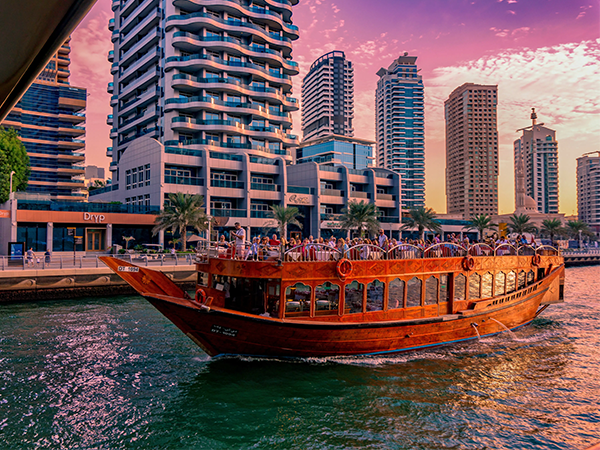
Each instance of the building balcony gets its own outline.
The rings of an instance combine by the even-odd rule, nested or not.
[[[114,84],[113,82],[109,82],[107,86],[107,93],[108,93],[112,94],[114,90]]]
[[[111,107],[115,107],[118,103],[119,99],[119,96],[117,95],[112,95],[110,101],[110,105]]]
[[[280,192],[281,190],[281,186],[275,184],[265,183],[251,183],[251,189],[254,190],[265,191]]]
[[[286,112],[291,112],[299,110],[298,100],[280,93],[280,89],[270,87],[254,86],[241,83],[233,79],[216,77],[208,78],[195,77],[185,74],[174,74],[172,80],[171,84],[174,89],[189,88],[193,88],[224,91],[230,93],[246,95],[253,99],[257,99],[280,103],[284,106]]]
[[[110,50],[108,53],[107,58],[109,62],[113,62],[114,58],[114,50]]]
[[[107,116],[107,122],[106,120],[107,125],[112,125],[113,123],[113,115],[111,114]]]
[[[265,154],[265,156],[274,155],[286,157],[286,159],[291,159],[291,154],[289,150],[273,149],[262,146],[249,144],[243,144],[223,142],[203,139],[194,139],[181,142],[175,140],[165,141],[163,145],[173,147],[204,146],[213,147],[208,150],[231,149],[241,149]]]
[[[112,11],[116,11],[120,5],[121,4],[121,0],[112,0],[111,9]]]
[[[107,147],[106,153],[106,157],[112,158],[113,154],[113,148],[111,147]]]
[[[266,119],[275,123],[281,123],[286,128],[291,127],[292,123],[291,115],[286,112],[276,112],[258,105],[252,103],[230,102],[215,100],[210,97],[181,97],[179,98],[168,98],[165,102],[165,111],[168,112],[174,110],[181,110],[193,112],[203,110],[208,110],[218,112],[223,112],[237,114],[250,114],[260,119]]]
[[[114,171],[118,170],[118,163],[114,161],[112,161],[111,163],[110,161],[109,169],[111,172]]]
[[[243,209],[211,209],[211,215],[214,217],[236,217],[243,218],[247,217],[247,210]]]
[[[114,30],[115,24],[115,20],[114,18],[110,18],[108,24],[108,30],[112,32]]]
[[[197,71],[203,69],[222,71],[233,74],[246,75],[252,75],[276,85],[280,85],[286,89],[291,89],[291,79],[289,75],[275,73],[256,64],[246,62],[228,61],[209,55],[204,55],[196,54],[187,56],[173,56],[166,58],[165,71],[176,69],[183,69],[187,71]]]
[[[225,188],[238,189],[244,189],[244,182],[238,181],[223,180],[217,179],[211,179],[211,187]]]
[[[204,178],[188,177],[182,177],[166,175],[164,177],[164,182],[167,184],[189,185],[192,186],[204,186]]]
[[[281,36],[277,33],[269,32],[259,26],[249,22],[243,22],[238,19],[220,19],[206,13],[198,12],[192,14],[182,15],[171,15],[166,18],[166,32],[175,27],[187,31],[197,31],[208,26],[223,30],[233,35],[237,34],[242,35],[249,34],[254,34],[259,36],[271,45],[283,47],[282,48],[286,57],[290,56],[292,48],[291,39],[287,37]]]
[[[282,66],[286,73],[292,75],[299,74],[298,63],[285,59],[281,52],[268,48],[260,47],[256,45],[251,46],[240,43],[239,39],[228,37],[203,37],[187,32],[182,31],[174,33],[173,46],[181,49],[187,52],[198,52],[205,48],[217,51],[224,51],[231,53],[236,51],[246,56],[266,61],[277,66]]]
[[[367,192],[355,191],[351,191],[350,193],[350,197],[353,198],[369,199],[369,196]]]

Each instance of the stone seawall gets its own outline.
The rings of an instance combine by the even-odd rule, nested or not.
[[[65,299],[69,299],[93,296],[107,296],[132,294],[136,292],[117,275],[105,266],[97,268],[28,270],[8,271],[0,271],[0,303],[20,301],[31,301]],[[185,265],[187,266],[166,266],[156,267],[156,270],[162,271],[178,285],[185,289],[195,289],[197,277],[195,266]]]

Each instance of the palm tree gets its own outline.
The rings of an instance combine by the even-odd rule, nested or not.
[[[381,227],[380,223],[377,219],[378,213],[376,206],[372,203],[361,201],[359,202],[353,201],[348,203],[348,206],[342,210],[341,225],[342,229],[349,231],[353,229],[357,229],[361,238],[364,237],[365,230],[366,231],[374,235]]]
[[[515,214],[509,217],[511,223],[508,223],[507,225],[511,232],[519,234],[527,233],[531,233],[533,234],[538,232],[537,227],[530,222],[530,217],[525,214]]]
[[[154,227],[152,231],[154,235],[163,230],[179,231],[182,241],[182,250],[186,252],[186,241],[187,239],[186,230],[188,226],[193,227],[200,232],[208,229],[208,218],[203,207],[204,199],[201,195],[184,194],[179,192],[177,193],[168,195],[169,205],[165,206],[164,210],[157,216]]]
[[[567,221],[567,230],[570,236],[574,238],[580,239],[580,232],[584,235],[590,235],[589,225],[584,222],[579,220]]]
[[[549,235],[551,242],[554,243],[554,236],[562,233],[562,222],[558,219],[547,219],[543,220],[541,230],[542,233]]]
[[[132,236],[122,236],[123,241],[125,241],[125,247],[126,251],[128,249],[128,245],[129,241],[134,240],[136,239]]]
[[[280,250],[282,254],[284,250],[283,245],[283,238],[287,239],[287,229],[288,225],[294,225],[301,229],[302,229],[302,225],[298,219],[304,217],[296,207],[288,207],[276,205],[272,205],[270,213],[271,217],[277,222],[277,227],[280,234]]]
[[[465,228],[469,230],[473,229],[477,229],[479,233],[479,240],[483,239],[485,230],[489,229],[493,229],[498,226],[492,222],[492,217],[483,214],[472,217],[470,220],[470,224]]]
[[[433,232],[438,233],[442,231],[442,227],[436,220],[436,214],[432,208],[418,207],[410,210],[409,213],[411,215],[403,220],[404,224],[401,229],[408,230],[417,228],[419,233],[419,237],[422,241],[424,238],[424,230],[427,229]]]

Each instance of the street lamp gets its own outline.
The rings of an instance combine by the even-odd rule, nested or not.
[[[13,195],[12,190],[13,180],[13,176],[16,172],[15,171],[11,171],[10,175],[9,190],[9,199],[11,199],[12,201]]]

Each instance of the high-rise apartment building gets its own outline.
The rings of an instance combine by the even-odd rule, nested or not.
[[[446,142],[446,194],[448,214],[462,214],[465,220],[480,214],[491,215],[498,215],[498,168],[497,85],[481,85],[470,83],[465,83],[453,91],[445,102]]]
[[[309,71],[302,81],[302,122],[303,142],[333,134],[348,137],[353,137],[354,99],[354,69],[352,63],[345,58],[345,54],[340,51],[333,51],[318,58],[311,66]]]
[[[425,205],[425,171],[424,148],[424,94],[422,77],[418,73],[415,56],[410,56],[406,53],[393,62],[388,69],[381,68],[377,73],[379,77],[376,94],[376,122],[377,166],[395,171],[401,175],[402,197],[402,208],[421,207]]]
[[[26,193],[37,194],[57,200],[74,201],[86,200],[86,191],[84,180],[84,150],[85,144],[82,138],[85,133],[84,123],[87,93],[85,89],[69,86],[70,38],[59,49],[20,100],[7,116],[2,125],[17,130],[30,158],[31,172]]]
[[[285,194],[276,186],[283,183],[285,165],[292,161],[290,147],[298,145],[298,139],[291,132],[291,112],[298,110],[297,100],[291,97],[292,76],[299,74],[297,63],[292,60],[292,41],[298,38],[298,29],[292,22],[292,8],[299,0],[284,0],[250,3],[227,0],[206,2],[167,2],[160,0],[147,0],[140,2],[113,2],[114,18],[109,22],[115,49],[109,53],[114,78],[108,89],[112,96],[113,113],[109,118],[113,143],[107,154],[113,158],[109,168],[113,173],[112,197],[129,204],[163,205],[167,193],[178,192],[204,195],[208,212],[216,217],[263,218],[271,205],[281,203]]]
[[[526,193],[536,201],[539,213],[557,214],[559,209],[558,190],[558,144],[555,131],[537,123],[537,116],[533,108],[531,116],[532,125],[518,130],[523,132],[522,136],[514,142],[515,173],[517,169],[518,161],[522,161],[524,168]]]
[[[577,190],[578,212],[578,219],[588,224],[593,231],[600,237],[600,152],[592,152],[577,159]],[[596,154],[596,156],[591,155]]]

